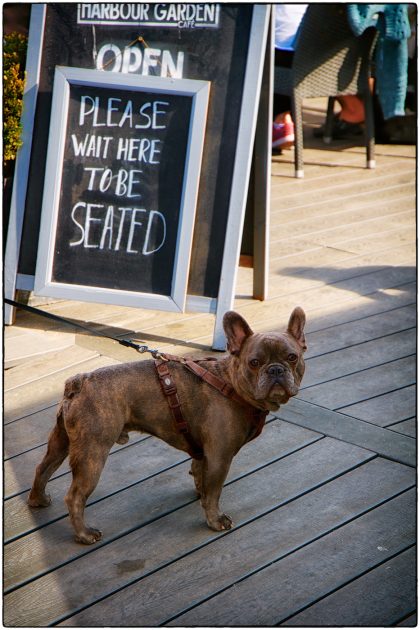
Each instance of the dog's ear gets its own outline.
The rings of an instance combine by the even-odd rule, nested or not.
[[[237,356],[245,339],[253,334],[253,332],[243,317],[234,311],[228,311],[224,316],[223,321],[223,325],[227,340],[227,348],[230,353]]]
[[[287,332],[296,339],[296,340],[302,348],[303,350],[307,349],[306,341],[304,332],[304,328],[306,321],[306,317],[304,312],[301,307],[295,307],[290,317],[288,325]]]

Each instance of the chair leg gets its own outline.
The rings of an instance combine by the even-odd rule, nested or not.
[[[364,95],[365,117],[365,134],[366,156],[366,167],[369,169],[374,169],[376,165],[375,156],[375,147],[374,124],[374,120],[373,101],[372,96],[368,88]]]
[[[332,139],[332,135],[334,118],[334,109],[335,97],[329,97],[324,131],[323,142],[326,144],[330,144]]]
[[[294,123],[295,143],[294,151],[295,163],[295,178],[304,178],[303,161],[303,132],[302,109],[302,102],[300,98],[295,95],[292,99],[292,115]]]

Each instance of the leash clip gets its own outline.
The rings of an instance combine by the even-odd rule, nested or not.
[[[147,352],[151,354],[154,359],[160,359],[166,362],[169,360],[156,349],[151,349],[146,345],[141,345],[135,344],[136,348],[135,349],[141,354],[145,353]]]

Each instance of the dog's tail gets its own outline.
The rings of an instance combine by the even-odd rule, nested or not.
[[[64,399],[71,399],[78,393],[82,390],[83,385],[85,378],[85,374],[76,374],[76,375],[66,380],[64,390]]]

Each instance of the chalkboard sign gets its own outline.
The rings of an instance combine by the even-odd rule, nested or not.
[[[211,86],[199,183],[187,290],[186,311],[216,312],[220,344],[225,345],[221,323],[223,312],[232,307],[244,218],[270,17],[270,5],[209,3],[49,3],[31,5],[31,15],[24,114],[24,142],[16,164],[16,184],[12,198],[5,261],[5,295],[14,298],[15,287],[32,291],[37,258],[42,257],[40,245],[46,242],[40,231],[43,187],[50,184],[46,174],[46,158],[49,136],[54,73],[57,66],[101,71],[107,77],[119,76],[123,82],[131,77],[202,81],[210,82]],[[164,280],[162,273],[160,279],[167,289],[154,285],[156,290],[167,292],[168,277]],[[257,161],[269,159],[268,152]],[[268,203],[260,212],[268,213]],[[147,290],[154,290],[149,280]],[[13,320],[6,312],[6,322]],[[57,256],[57,274],[60,264]],[[94,271],[90,268],[92,283]]]
[[[133,305],[141,304],[167,310],[184,310],[197,194],[209,91],[209,82],[119,75],[92,70],[56,67],[55,75],[38,257],[34,291],[41,295]]]

